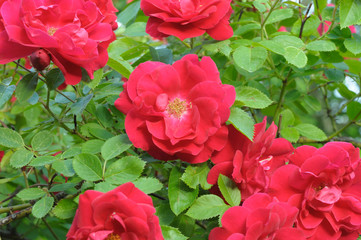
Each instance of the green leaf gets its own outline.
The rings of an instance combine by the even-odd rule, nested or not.
[[[31,142],[31,145],[34,150],[39,151],[46,150],[52,145],[53,139],[53,135],[48,131],[40,131],[42,132],[38,132],[33,138]]]
[[[220,41],[215,43],[203,45],[203,47],[205,50],[210,52],[214,54],[219,52],[223,54],[228,57],[229,57],[232,50],[231,46],[230,48],[231,41],[230,40],[226,40],[224,41]],[[260,28],[259,26],[260,25],[254,24],[258,26],[258,29]]]
[[[281,136],[289,141],[294,143],[297,142],[300,136],[298,130],[292,127],[284,127],[286,128],[281,128],[280,132]]]
[[[144,168],[145,164],[146,163],[139,158],[135,156],[126,156],[116,161],[108,167],[105,173],[105,180],[113,184],[117,184],[117,185],[137,179],[141,174]]]
[[[236,89],[237,96],[236,94],[236,103],[240,104],[243,106],[245,106],[258,109],[263,109],[269,106],[272,102],[266,95],[257,89],[256,88],[248,87],[247,86],[239,88],[238,86]]]
[[[200,164],[187,166],[187,167],[184,173],[181,178],[182,181],[187,184],[190,188],[195,189],[196,189],[199,184],[202,188],[206,190],[210,188],[213,185],[208,184],[207,181],[207,177],[210,170],[207,163],[202,163]]]
[[[349,120],[353,120],[357,121],[361,119],[361,115],[360,115],[355,119],[354,119],[361,110],[361,103],[354,101],[350,103],[347,106],[347,113]]]
[[[344,85],[346,84],[341,83],[339,84],[338,85],[338,89],[337,89],[338,91],[344,98],[349,99],[353,99],[351,98],[355,97],[356,93],[350,90],[349,90],[347,86]]]
[[[234,181],[233,181],[229,178],[228,177],[221,174],[220,173],[218,180],[218,186],[225,200],[232,206],[236,206],[240,205],[241,199],[241,193]]]
[[[128,149],[132,146],[132,144],[129,140],[126,134],[122,134],[111,138],[107,140],[104,144],[101,149],[101,152],[102,156],[106,161],[115,157],[119,155]]]
[[[98,70],[94,72],[94,77],[90,83],[88,83],[88,86],[92,89],[94,90],[99,84],[101,80],[103,77],[103,68],[102,68],[98,69]]]
[[[361,19],[361,0],[343,0],[341,1],[340,2],[340,22],[341,28],[344,28],[354,24],[359,24]]]
[[[24,143],[22,138],[20,134],[13,130],[8,128],[4,128],[0,127],[0,145],[10,148],[18,148],[24,146]]]
[[[197,220],[203,220],[218,216],[220,215],[227,210],[230,206],[224,203],[223,199],[215,195],[211,194],[207,195],[204,195],[198,198],[190,208],[187,212],[186,215],[187,215]]]
[[[55,170],[59,173],[65,175],[63,176],[69,177],[73,176],[75,172],[74,171],[72,164],[73,160],[71,159],[69,160],[58,160],[54,162],[53,161],[52,168]]]
[[[306,47],[308,50],[317,51],[333,51],[337,50],[336,47],[336,46],[333,42],[324,40],[315,40],[317,41],[313,41],[306,45]]]
[[[152,57],[153,61],[157,61],[162,62],[168,64],[172,64],[173,62],[173,55],[172,50],[171,50],[167,48],[161,48],[157,49],[151,46],[149,46],[150,53]]]
[[[54,90],[62,84],[65,80],[64,76],[62,72],[59,68],[53,68],[55,69],[51,69],[48,73],[47,71],[46,78],[47,84],[49,88],[49,89]]]
[[[101,122],[103,126],[107,128],[111,128],[114,125],[112,116],[108,109],[104,106],[102,105],[98,105],[96,108],[96,116],[100,122]]]
[[[78,206],[77,205],[73,200],[69,199],[61,199],[53,209],[52,211],[57,218],[64,219],[73,218],[75,214],[76,210]]]
[[[133,37],[145,36],[148,34],[145,32],[146,28],[146,22],[136,22],[130,25],[130,26],[126,28],[125,32],[123,34],[124,36]]]
[[[352,34],[353,38],[346,39],[344,42],[344,44],[347,49],[347,50],[356,55],[357,54],[361,53],[361,36],[360,36],[357,34]]]
[[[277,54],[281,55],[285,55],[285,46],[280,42],[272,40],[265,40],[258,42],[258,44],[271,51]]]
[[[51,164],[55,161],[57,160],[57,158],[53,156],[40,156],[36,158],[35,158],[31,161],[29,165],[32,166],[36,167]]]
[[[51,192],[59,192],[63,191],[73,188],[75,188],[73,187],[77,185],[74,183],[64,183],[62,184],[57,184],[51,187],[52,188],[48,191]]]
[[[134,181],[133,180],[134,185],[142,191],[147,194],[150,194],[158,191],[162,189],[163,187],[163,185],[158,179],[154,178],[142,177],[138,179]]]
[[[295,119],[294,115],[292,111],[288,109],[283,110],[280,114],[281,116],[282,114],[281,129],[282,129],[293,125],[295,120]]]
[[[196,189],[192,189],[187,186],[181,179],[182,174],[179,168],[175,167],[171,171],[168,184],[168,196],[171,210],[177,215],[178,215],[190,206],[191,206],[197,197],[198,193],[198,188]]]
[[[99,191],[104,193],[112,190],[116,188],[118,186],[109,183],[107,182],[100,182],[96,184],[95,185],[94,190]]]
[[[297,129],[301,135],[313,140],[319,141],[323,141],[327,139],[327,137],[323,131],[317,127],[311,124],[300,124],[294,127]]]
[[[254,120],[250,117],[248,113],[239,108],[233,107],[229,110],[231,110],[230,116],[228,120],[232,125],[249,139],[253,142],[254,130]]]
[[[273,40],[283,45],[284,47],[284,48],[288,47],[292,47],[299,48],[300,49],[304,47],[304,45],[303,41],[299,38],[294,36],[286,35],[281,35],[274,37]]]
[[[37,86],[38,80],[38,73],[36,72],[34,73],[30,73],[23,77],[19,82],[16,88],[15,93],[17,100],[19,100],[21,102],[26,102],[34,93]]]
[[[89,140],[83,143],[82,146],[82,153],[86,153],[95,154],[99,153],[101,150],[102,145],[103,147],[104,141],[97,139],[93,139],[95,140]]]
[[[328,52],[320,52],[321,59],[325,62],[336,63],[343,62],[344,60],[342,56],[340,55],[338,51],[332,51]]]
[[[126,78],[129,78],[130,74],[134,69],[133,68],[129,63],[119,56],[115,57],[109,56],[109,58],[107,64],[108,66],[112,68]]]
[[[269,24],[282,21],[283,20],[290,18],[293,16],[293,9],[291,8],[285,8],[281,9],[278,9],[273,11],[268,18],[266,24]]]
[[[257,47],[251,48],[243,46],[239,46],[235,51],[233,54],[233,58],[236,65],[241,68],[249,72],[253,72],[257,70],[262,67],[267,57],[267,50],[261,47]]]
[[[300,49],[296,47],[290,46],[285,48],[285,53],[284,57],[286,58],[287,62],[299,68],[303,68],[307,63],[307,57],[305,53]]]
[[[345,79],[345,75],[344,71],[342,71],[338,69],[326,69],[325,72],[324,71],[326,77],[331,81],[339,82],[343,82]]]
[[[75,102],[76,98],[76,94],[73,92],[62,92],[62,94],[57,94],[55,98],[55,102],[59,104],[66,104],[72,102],[68,99],[70,99]],[[62,96],[65,95],[66,97]]]
[[[64,152],[63,153],[61,157],[63,159],[73,157],[81,153],[82,153],[82,151],[81,147],[74,146],[76,147],[72,147],[67,150]]]
[[[27,188],[29,189],[24,189],[16,195],[24,201],[37,199],[43,197],[46,193],[46,192],[39,188]]]
[[[182,234],[178,229],[170,226],[163,226],[165,225],[161,226],[162,234],[165,240],[184,240],[189,239],[183,235]]]
[[[47,197],[44,197],[38,201],[37,201],[33,207],[32,212],[33,216],[37,218],[42,218],[51,210],[54,203],[54,198],[46,196]]]
[[[66,114],[68,115],[72,114],[77,115],[81,115],[92,98],[93,96],[93,94],[90,94],[86,96],[81,98],[77,99],[77,101],[70,106],[70,111]]]
[[[0,109],[2,109],[4,105],[12,96],[16,88],[16,85],[12,85],[8,86],[3,84],[0,84]]]
[[[81,178],[88,181],[94,181],[101,180],[102,178],[102,166],[100,161],[98,157],[92,154],[87,153],[83,153],[76,156],[75,157],[73,161],[73,167],[75,171],[79,176]]]
[[[28,164],[33,158],[33,153],[25,149],[21,149],[12,154],[12,155],[10,159],[10,164],[15,168],[20,168]]]
[[[127,8],[120,12],[118,16],[117,21],[123,24],[123,25],[127,25],[130,21],[136,17],[138,12],[140,8],[140,1],[136,1],[131,4],[128,5]]]

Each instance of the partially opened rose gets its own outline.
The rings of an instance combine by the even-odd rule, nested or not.
[[[263,122],[255,125],[255,132],[253,142],[231,125],[228,125],[229,132],[227,144],[221,151],[215,153],[211,159],[215,165],[209,172],[207,180],[209,184],[216,184],[220,173],[229,177],[237,184],[242,194],[242,200],[244,200],[253,194],[259,192],[265,192],[269,184],[269,179],[274,170],[286,163],[288,154],[289,156],[294,150],[291,143],[285,139],[281,138],[276,138],[277,126],[273,123],[266,131],[266,117]]]
[[[181,60],[177,61],[171,66],[160,62],[148,62],[140,64],[132,73],[129,79],[124,85],[124,91],[120,94],[120,98],[116,100],[115,105],[119,110],[126,114],[125,128],[129,138],[135,146],[146,151],[155,158],[163,160],[179,159],[192,163],[198,163],[207,161],[215,150],[220,151],[226,144],[228,131],[224,123],[228,120],[230,113],[230,108],[235,99],[235,90],[233,86],[222,84],[220,79],[218,69],[210,57],[203,57],[200,62],[197,55],[186,55]]]
[[[49,55],[50,59],[60,68],[64,75],[66,84],[74,85],[80,82],[82,74],[81,68],[85,69],[91,78],[93,78],[93,72],[98,69],[105,66],[108,59],[108,55],[106,50],[111,41],[115,40],[115,36],[112,30],[112,26],[115,27],[115,10],[110,0],[105,1],[87,0],[65,0],[53,1],[31,0],[1,0],[0,5],[0,64],[4,64],[32,54],[40,49]]]
[[[153,0],[141,0],[141,8],[145,14],[150,17],[147,23],[146,32],[153,37],[158,38],[168,37],[169,35],[175,36],[183,40],[187,38],[197,37],[205,33],[207,33],[213,38],[217,40],[224,40],[229,38],[233,35],[233,31],[229,23],[229,19],[232,12],[231,4],[231,0],[167,0],[163,1]]]
[[[221,219],[222,227],[214,228],[210,233],[209,240],[288,240],[304,240],[306,239],[300,230],[293,227],[298,211],[298,209],[286,203],[282,203],[266,194],[261,193],[250,196],[241,206],[232,207],[225,212]]]
[[[137,188],[131,183],[126,183],[109,192],[105,193],[89,190],[80,196],[79,201],[79,205],[71,227],[67,235],[67,240],[116,240],[120,239],[157,240],[164,240],[160,227],[158,217],[154,215],[155,211],[151,198]]]
[[[308,238],[313,240],[324,239],[330,240],[343,239],[355,240],[359,236],[361,229],[361,165],[359,149],[354,147],[351,143],[337,142],[330,142],[319,149],[309,146],[302,146],[296,149],[295,153],[290,158],[290,163],[276,170],[272,177],[269,190],[270,193],[281,201],[287,202],[300,210],[296,223],[297,228],[301,229]]]

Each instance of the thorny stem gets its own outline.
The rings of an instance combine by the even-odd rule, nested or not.
[[[24,209],[29,207],[33,205],[29,203],[25,203],[27,204],[22,204],[8,207],[0,208],[0,214],[5,213],[6,213],[10,212]]]

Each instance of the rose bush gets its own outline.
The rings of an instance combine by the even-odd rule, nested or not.
[[[264,192],[268,187],[271,174],[279,167],[285,164],[288,155],[292,153],[294,149],[291,143],[285,139],[281,138],[276,138],[277,127],[274,123],[266,130],[267,123],[265,118],[262,123],[255,124],[255,132],[253,142],[231,125],[228,125],[229,132],[227,144],[221,151],[215,153],[211,159],[214,164],[208,175],[207,180],[209,184],[216,184],[220,174],[230,177],[237,185],[241,191],[243,200],[255,193],[260,192]]]
[[[248,239],[261,240],[265,239],[270,240],[283,240],[287,239],[294,240],[302,240],[306,239],[301,230],[293,228],[293,227],[298,211],[298,209],[286,203],[279,202],[276,198],[273,198],[266,194],[262,193],[257,193],[248,198],[243,204],[242,206],[236,206],[229,209],[225,212],[221,219],[222,227],[215,228],[211,231],[208,240],[244,240]]]
[[[177,1],[169,0],[165,1],[149,0],[141,0],[141,8],[145,14],[150,17],[147,22],[146,31],[151,37],[160,38],[171,36],[175,36],[183,40],[187,38],[197,37],[207,32],[211,37],[217,40],[224,40],[229,38],[233,35],[233,31],[229,23],[229,19],[232,13],[231,0],[217,0],[213,1],[203,0],[183,0]]]
[[[155,158],[163,160],[179,159],[192,163],[207,162],[213,151],[222,149],[226,143],[228,131],[225,124],[230,114],[230,107],[235,99],[235,90],[233,86],[222,84],[220,79],[218,70],[214,62],[208,57],[203,57],[200,62],[197,55],[187,55],[172,65],[156,62],[147,62],[139,65],[132,73],[129,79],[124,85],[124,91],[120,94],[120,98],[116,100],[115,105],[119,110],[126,114],[125,129],[133,145],[146,151]]]
[[[154,215],[155,211],[151,198],[137,188],[131,183],[126,183],[109,192],[105,193],[89,190],[80,196],[79,201],[79,206],[70,229],[67,235],[67,240],[84,240],[88,239],[95,240],[137,239],[142,240],[163,240],[163,238],[159,224],[158,217]]]
[[[276,170],[271,180],[270,187],[270,193],[281,201],[287,202],[300,210],[296,222],[296,227],[302,230],[308,239],[356,239],[361,231],[361,175],[360,156],[359,149],[352,146],[352,144],[341,142],[331,142],[318,149],[310,146],[302,146],[296,149],[295,153],[290,158],[290,163]]]
[[[108,60],[107,47],[115,38],[112,27],[116,27],[115,21],[116,17],[114,13],[116,10],[112,5],[112,1],[83,1],[62,0],[57,2],[47,2],[36,0],[23,1],[21,0],[8,0],[1,2],[0,17],[0,63],[2,64],[10,62],[29,55],[42,48],[50,57],[54,64],[58,66],[64,74],[66,84],[74,85],[80,82],[82,75],[81,68],[84,68],[90,77],[93,78],[93,72],[98,69],[104,67]]]

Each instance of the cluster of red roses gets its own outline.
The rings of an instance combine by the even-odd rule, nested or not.
[[[252,142],[231,125],[226,125],[236,94],[234,86],[222,84],[217,67],[210,57],[203,57],[200,61],[197,55],[187,55],[172,65],[156,62],[146,62],[139,65],[132,73],[115,105],[121,111],[126,114],[125,129],[134,146],[145,150],[156,159],[165,160],[179,159],[193,164],[211,160],[214,164],[208,176],[208,182],[214,185],[212,191],[218,195],[216,183],[220,174],[227,176],[237,184],[242,194],[242,206],[232,207],[222,216],[222,226],[212,230],[208,239],[296,239],[356,239],[361,232],[361,175],[359,150],[348,143],[332,142],[319,149],[307,145],[295,149],[286,139],[276,138],[277,127],[273,124],[266,130],[266,119],[255,125],[254,137]],[[106,64],[107,58],[106,48],[114,38],[113,30],[116,26],[114,14],[116,10],[110,1],[90,0],[60,0],[55,2],[40,0],[0,0],[0,63],[6,63],[31,54],[41,48],[63,72],[68,84],[77,84],[81,78],[81,68],[85,69],[89,75]],[[70,230],[67,235],[67,239],[101,239],[105,240],[120,239],[163,239],[151,198],[128,182],[109,192],[86,191],[79,199],[79,207]],[[175,35],[182,40],[207,33],[216,40],[223,40],[232,37],[233,31],[228,22],[232,11],[229,0],[141,0],[141,9],[150,17],[147,26],[147,31],[151,36],[159,38]]]

